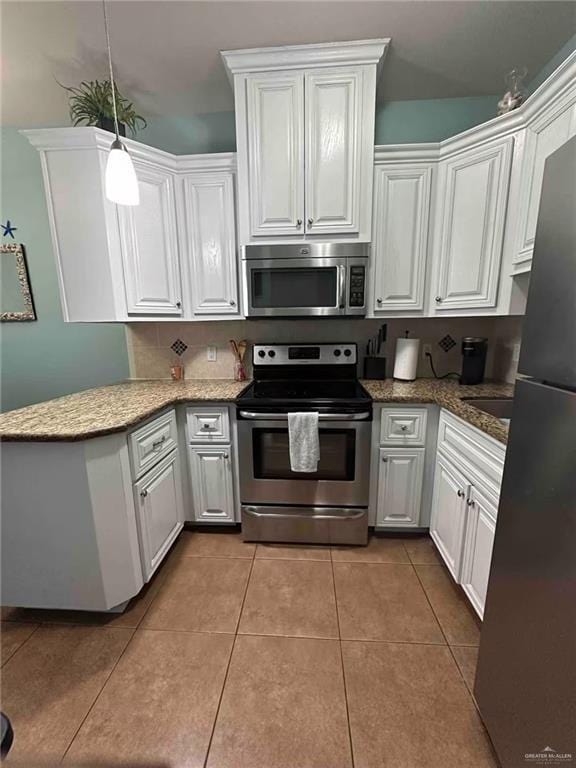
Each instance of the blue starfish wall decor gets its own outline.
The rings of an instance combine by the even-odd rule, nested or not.
[[[8,236],[12,237],[13,240],[14,238],[14,233],[18,228],[12,225],[10,220],[7,220],[6,224],[1,224],[0,226],[2,226],[3,230],[4,230],[2,234],[4,236]]]

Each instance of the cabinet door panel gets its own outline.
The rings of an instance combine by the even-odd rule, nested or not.
[[[569,140],[576,132],[576,106],[572,104],[566,109],[527,129],[522,167],[518,220],[518,233],[513,263],[522,263],[532,258],[545,162],[548,156]]]
[[[306,231],[312,233],[354,233],[359,231],[359,190],[361,178],[361,114],[362,70],[345,70],[344,72],[308,73],[305,80],[306,108]]]
[[[150,578],[164,557],[183,525],[183,503],[179,457],[176,450],[155,468],[151,470],[135,487],[137,505],[143,569],[146,580]]]
[[[380,449],[377,522],[377,526],[417,527],[419,525],[425,449]]]
[[[462,586],[479,616],[483,618],[491,561],[495,530],[495,523],[497,511],[496,506],[472,487],[467,514],[464,559],[462,570]]]
[[[189,452],[191,473],[192,491],[194,502],[195,520],[200,521],[210,521],[233,522],[235,518],[230,447],[219,448],[190,447]]]
[[[304,214],[304,157],[303,146],[304,108],[303,75],[299,72],[267,75],[251,76],[247,78],[247,122],[249,130],[249,184],[251,232],[253,236],[270,236],[302,233]]]
[[[233,183],[232,174],[224,173],[187,175],[183,180],[187,241],[189,245],[190,262],[188,266],[193,300],[193,314],[200,315],[238,314],[238,292]]]
[[[140,190],[140,204],[134,207],[118,206],[121,229],[122,252],[128,314],[160,314],[181,315],[181,291],[178,258],[173,177],[170,173],[134,162]]]
[[[464,537],[464,531],[466,512],[466,501],[469,485],[463,476],[443,457],[438,454],[436,462],[430,528],[430,534],[453,577],[459,584]]]
[[[373,216],[374,302],[374,313],[423,309],[428,239],[432,166],[376,166],[374,183],[375,191]]]
[[[513,138],[493,142],[489,147],[471,150],[441,163],[439,190],[439,213],[440,231],[436,250],[437,270],[434,304],[435,311],[472,308],[488,308],[496,306],[501,260]]]

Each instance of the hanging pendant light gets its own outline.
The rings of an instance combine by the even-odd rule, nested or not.
[[[121,141],[119,136],[116,99],[116,92],[113,73],[111,51],[106,6],[106,0],[102,0],[103,6],[109,68],[115,133],[116,137],[111,146],[107,162],[105,174],[105,194],[109,200],[120,205],[135,206],[140,203],[138,183],[134,167],[126,146]]]

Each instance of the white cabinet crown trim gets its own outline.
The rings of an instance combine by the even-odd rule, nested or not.
[[[390,43],[390,38],[378,39],[271,47],[220,51],[221,55],[230,80],[234,75],[274,70],[315,68],[367,64],[377,64],[382,61]]]

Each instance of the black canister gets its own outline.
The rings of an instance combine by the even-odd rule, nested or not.
[[[462,352],[463,358],[461,375],[459,380],[460,384],[467,385],[479,384],[483,382],[486,362],[487,350],[487,338],[477,337],[464,337],[462,340]]]

